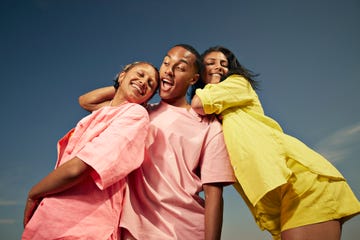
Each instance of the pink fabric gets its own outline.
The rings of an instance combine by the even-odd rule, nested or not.
[[[199,240],[204,238],[204,201],[198,194],[202,189],[202,184],[216,182],[233,182],[235,178],[230,164],[225,146],[220,123],[216,121],[211,122],[206,118],[202,118],[193,111],[175,107],[161,102],[155,109],[150,109],[151,133],[153,139],[145,156],[145,160],[140,169],[136,170],[128,176],[129,189],[126,193],[123,212],[120,225],[125,228],[137,239],[167,239],[195,239]]]
[[[125,187],[124,177],[133,170],[139,167],[144,158],[145,141],[148,132],[149,120],[147,112],[144,108],[136,104],[129,103],[116,107],[104,107],[84,118],[77,124],[76,128],[72,130],[61,139],[58,144],[58,158],[57,167],[76,156],[93,168],[92,176],[86,181],[68,190],[44,199],[25,228],[22,239],[47,239],[118,239],[118,228]]]

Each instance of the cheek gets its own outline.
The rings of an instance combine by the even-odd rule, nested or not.
[[[159,69],[159,73],[161,73],[165,71],[165,66],[162,64]]]
[[[205,74],[205,75],[210,73],[212,69],[211,66],[206,66],[204,69],[203,73]]]
[[[207,82],[207,78],[209,78],[208,72],[209,74],[209,68],[204,68],[206,69],[203,69],[201,76],[202,80],[205,82]]]
[[[149,89],[146,95],[146,97],[151,97],[152,96],[154,92],[153,91]]]
[[[151,89],[153,88],[148,87],[147,94],[145,94],[149,96],[153,95],[156,91],[156,89]]]
[[[207,84],[211,82],[212,81],[212,77],[210,75],[204,74],[203,77],[203,82]]]

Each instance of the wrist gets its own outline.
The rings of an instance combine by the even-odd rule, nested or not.
[[[28,197],[27,200],[29,202],[37,202],[40,200],[37,199],[33,199],[35,198]]]
[[[40,197],[39,194],[36,194],[31,190],[30,192],[29,190],[27,197],[27,201],[31,201],[35,202],[40,200],[38,199],[41,199],[41,195]]]

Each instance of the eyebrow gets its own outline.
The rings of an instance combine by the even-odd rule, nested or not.
[[[188,61],[184,59],[180,59],[180,62],[184,62],[185,64],[189,65],[189,62]]]
[[[188,65],[189,65],[189,62],[185,59],[187,58],[182,58],[178,61],[181,62],[182,62]],[[172,59],[170,55],[165,55],[164,59],[166,57],[170,57],[168,58]]]
[[[208,58],[204,59],[206,60],[215,60],[218,58],[212,57]],[[220,61],[227,61],[226,57],[225,59],[220,59]]]

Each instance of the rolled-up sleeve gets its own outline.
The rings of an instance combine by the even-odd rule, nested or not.
[[[99,135],[95,137],[90,141],[75,155],[93,168],[92,176],[95,182],[100,189],[104,189],[125,177],[132,171],[140,166],[144,159],[145,143],[148,132],[149,124],[149,119],[147,111],[139,105],[132,105],[131,107],[117,115],[111,122]],[[100,122],[97,124],[104,124]]]
[[[248,105],[252,100],[253,102],[254,95],[252,92],[251,85],[246,79],[239,75],[232,75],[223,81],[217,84],[208,84],[202,89],[197,89],[196,94],[200,99],[203,105],[204,112],[207,114],[213,114],[211,113],[220,114],[226,109],[233,107],[242,107]]]

